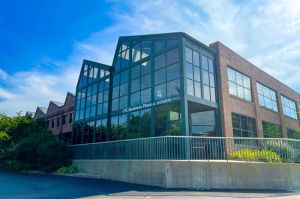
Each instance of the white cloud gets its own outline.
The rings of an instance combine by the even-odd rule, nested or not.
[[[100,30],[84,40],[75,42],[74,49],[67,60],[57,60],[45,57],[45,62],[50,63],[58,68],[52,74],[41,72],[41,68],[37,66],[35,70],[20,72],[10,75],[0,69],[0,80],[7,82],[11,85],[12,90],[6,90],[0,87],[0,95],[5,99],[0,102],[0,112],[12,113],[21,110],[34,110],[37,105],[47,106],[50,99],[63,101],[67,91],[74,91],[82,61],[82,59],[88,59],[107,64],[111,64],[118,36],[182,31],[187,33],[206,44],[219,40],[220,41],[280,80],[286,83],[293,88],[300,91],[299,65],[300,61],[300,2],[296,0],[236,1],[231,0],[209,1],[199,1],[195,0],[185,1],[162,0],[152,1],[143,1],[127,0],[123,10],[119,5],[125,2],[115,1],[110,1],[116,4],[113,10],[108,11],[114,20],[113,24],[105,30]]]

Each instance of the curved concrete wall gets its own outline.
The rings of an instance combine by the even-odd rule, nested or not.
[[[118,181],[140,184],[158,186],[170,188],[205,188],[228,189],[269,189],[292,190],[300,190],[300,164],[251,162],[233,161],[228,161],[186,160],[174,160],[170,161],[164,160],[74,160],[73,164],[77,166],[79,171],[93,177]]]

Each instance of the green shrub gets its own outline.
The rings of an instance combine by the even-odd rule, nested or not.
[[[300,151],[296,149],[292,146],[289,144],[285,142],[266,142],[263,146],[264,149],[275,152],[280,155],[280,156],[284,163],[285,162],[295,162],[299,156],[300,155]]]
[[[71,164],[71,152],[67,145],[61,141],[58,140],[55,136],[48,132],[44,132],[33,133],[19,141],[14,150],[13,154],[13,158],[17,161],[21,163],[26,165],[30,165],[28,169],[34,170],[38,170],[48,172],[54,171],[61,167],[66,166]]]
[[[243,149],[235,151],[231,153],[230,153],[229,157],[230,159],[239,160],[254,161],[273,162],[282,162],[280,155],[273,151],[265,150],[267,149],[262,150],[252,149]]]
[[[77,166],[76,168],[74,165],[71,165],[69,166],[59,168],[56,172],[60,174],[73,174],[78,172]]]
[[[17,160],[3,160],[5,161],[1,161],[0,167],[4,169],[13,170],[19,171],[23,170],[27,170],[31,167],[30,166],[28,163],[16,161]]]

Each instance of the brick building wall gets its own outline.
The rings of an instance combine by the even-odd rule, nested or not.
[[[296,92],[246,60],[220,42],[211,43],[209,46],[217,51],[217,69],[220,75],[219,85],[221,102],[220,101],[223,123],[224,135],[229,137],[233,136],[232,119],[232,112],[250,117],[256,119],[256,128],[258,137],[263,137],[263,130],[262,121],[270,122],[271,123],[281,125],[282,129],[282,137],[287,137],[287,128],[295,129],[300,128],[299,117],[299,110],[298,113],[298,120],[297,120],[284,116],[281,99],[281,95],[283,95],[298,103],[300,102],[300,95]],[[227,70],[228,66],[239,72],[244,74],[251,78],[251,84],[252,103],[229,94],[229,88]],[[256,82],[260,83],[270,88],[276,92],[278,112],[272,111],[260,106],[258,96]]]
[[[72,93],[68,93],[66,97],[66,99],[64,103],[60,103],[51,101],[48,108],[47,117],[48,122],[49,126],[49,130],[51,130],[53,134],[58,136],[63,139],[68,140],[71,138],[72,126],[73,120],[73,116],[75,101],[75,97]]]

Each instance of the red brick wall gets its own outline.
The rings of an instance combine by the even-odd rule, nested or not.
[[[281,95],[284,95],[297,102],[300,102],[300,95],[296,92],[249,62],[227,47],[218,41],[209,45],[217,51],[217,69],[220,75],[220,83],[219,81],[221,96],[221,109],[223,121],[223,127],[225,136],[233,136],[231,112],[233,112],[251,117],[256,119],[257,132],[259,137],[263,137],[262,121],[272,122],[270,123],[280,124],[283,128],[283,137],[287,137],[286,128],[300,128],[299,119],[297,120],[285,117],[283,114],[281,100]],[[251,78],[252,94],[252,102],[248,102],[232,96],[229,93],[227,71],[228,65],[234,69],[250,77]],[[278,113],[262,108],[259,104],[256,82],[263,84],[272,89],[276,92],[279,112]]]
[[[57,107],[55,104],[51,103],[49,105],[47,116],[49,123],[49,130],[51,130],[54,135],[58,135],[62,134],[69,133],[72,131],[72,123],[70,123],[70,114],[73,114],[74,109],[75,99],[74,95],[73,95],[69,93],[68,92],[64,105],[60,107]],[[62,125],[62,119],[63,115],[66,115],[66,120],[64,125]],[[57,123],[57,118],[61,119],[60,120],[60,124],[58,126]],[[52,121],[54,118],[54,126],[52,129]]]

